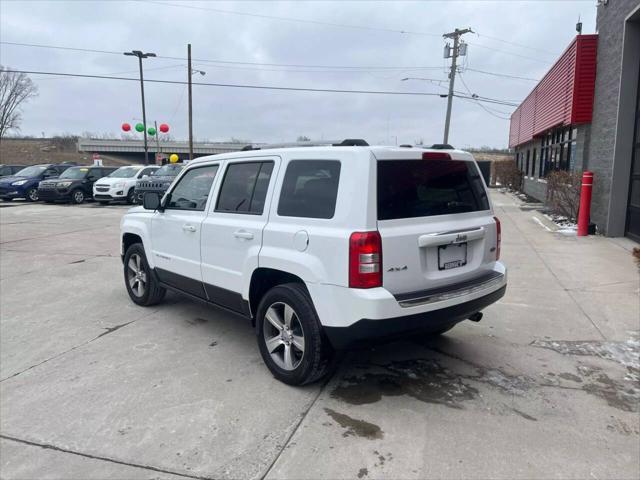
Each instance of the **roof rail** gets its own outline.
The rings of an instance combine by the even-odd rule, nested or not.
[[[346,139],[341,141],[321,140],[323,141],[310,141],[296,142],[262,145],[258,146],[250,144],[243,147],[240,151],[248,151],[265,149],[286,148],[312,147],[325,146],[370,146],[364,139]]]

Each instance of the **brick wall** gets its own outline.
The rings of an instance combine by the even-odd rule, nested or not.
[[[606,225],[611,187],[619,93],[623,42],[624,20],[638,5],[638,0],[610,0],[606,6],[602,5],[597,8],[597,27],[599,31],[595,93],[592,125],[588,145],[588,157],[587,168],[594,172],[594,185],[591,214],[592,221],[596,223],[600,231],[606,233]]]

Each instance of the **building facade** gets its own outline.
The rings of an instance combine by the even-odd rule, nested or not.
[[[594,185],[591,214],[591,219],[597,226],[599,232],[611,236],[626,236],[640,242],[640,3],[636,0],[599,0],[597,8],[597,35],[578,35],[563,54],[511,117],[509,145],[514,151],[517,164],[524,174],[524,192],[543,202],[546,198],[546,175],[553,170],[577,171],[588,170],[594,172]]]
[[[592,206],[592,219],[597,225],[600,231],[609,236],[626,236],[640,242],[640,100],[639,96],[640,68],[640,2],[636,0],[602,0],[597,8],[597,28],[599,33],[596,80],[588,163],[587,168],[594,172],[594,186]]]
[[[546,197],[546,177],[549,172],[556,170],[574,171],[583,169],[587,162],[592,118],[598,39],[598,35],[579,35],[571,43],[562,55],[511,116],[509,146],[514,149],[517,165],[524,174],[523,187],[525,193],[543,202]]]

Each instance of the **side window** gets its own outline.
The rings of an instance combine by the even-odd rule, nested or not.
[[[166,207],[168,209],[189,210],[204,211],[205,206],[214,180],[218,169],[218,165],[213,165],[195,168],[185,173],[172,191],[169,201]]]
[[[88,172],[87,177],[88,180],[94,181],[102,177],[102,169],[98,168],[93,168]]]
[[[317,160],[295,160],[290,162],[286,170],[277,211],[279,216],[331,219],[334,215],[341,165],[339,161]]]
[[[45,177],[59,176],[59,172],[54,168],[48,168],[44,171],[43,176]]]
[[[138,176],[138,178],[142,178],[142,177],[151,175],[154,172],[159,168],[155,167],[148,167],[150,168],[146,168],[142,169]]]
[[[215,211],[223,212],[244,213],[262,215],[269,183],[273,167],[273,162],[247,162],[231,164],[227,167],[226,173],[220,191]]]

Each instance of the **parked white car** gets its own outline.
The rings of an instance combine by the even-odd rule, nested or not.
[[[500,258],[500,223],[494,214],[484,181],[471,154],[457,150],[356,146],[330,146],[255,150],[197,158],[186,167],[162,198],[156,193],[145,194],[143,207],[131,208],[121,221],[121,250],[126,288],[132,300],[139,305],[154,305],[162,300],[167,288],[249,318],[255,326],[261,356],[275,377],[286,383],[299,385],[319,379],[327,370],[335,350],[347,348],[360,342],[418,333],[443,333],[465,319],[480,320],[482,310],[505,294],[507,275]]]
[[[125,201],[129,204],[134,203],[134,191],[137,180],[150,175],[161,167],[158,166],[131,165],[121,167],[114,171],[110,175],[101,178],[93,184],[93,198],[101,204],[106,204],[112,201]]]

